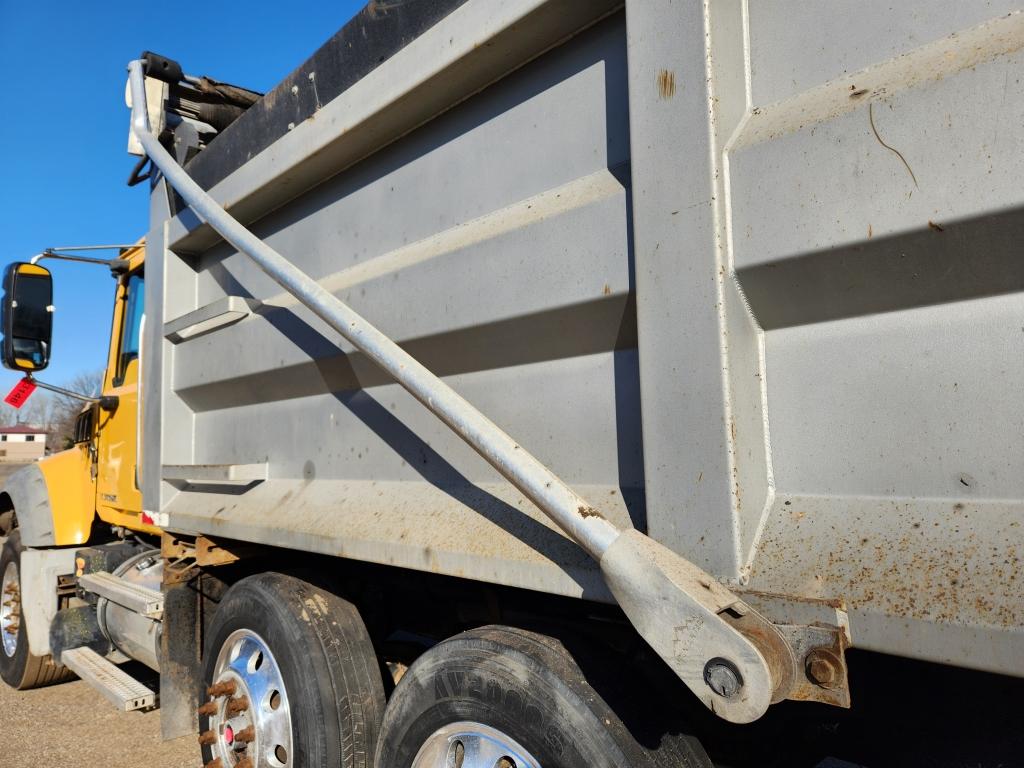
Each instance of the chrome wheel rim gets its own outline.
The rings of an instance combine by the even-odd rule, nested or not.
[[[4,654],[8,657],[13,657],[17,649],[18,634],[20,630],[20,586],[16,562],[10,561],[5,569],[0,584],[0,638]]]
[[[278,664],[267,644],[257,633],[241,628],[230,635],[221,648],[214,667],[212,683],[234,683],[234,694],[215,697],[216,711],[210,716],[209,729],[216,737],[212,745],[213,757],[221,760],[224,768],[230,768],[247,758],[255,768],[290,768],[293,764],[292,728],[288,698]],[[251,728],[252,740],[237,738]],[[239,711],[240,704],[247,705]]]
[[[463,721],[444,726],[433,733],[422,746],[412,764],[412,768],[540,768],[540,764],[527,750],[506,734],[492,727],[472,721]]]

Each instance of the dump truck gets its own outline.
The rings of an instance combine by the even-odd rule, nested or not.
[[[13,474],[1,493],[3,680],[24,689],[79,675],[125,710],[159,707],[165,737],[196,733],[207,768],[310,766],[519,768],[770,764],[802,765],[793,755],[856,699],[857,668],[900,656],[937,676],[954,667],[1005,693],[1024,675],[1024,420],[1020,245],[1024,18],[1018,3],[840,4],[578,0],[438,0],[368,5],[267,95],[187,72],[177,60],[148,52],[128,64],[129,150],[140,158],[129,180],[150,189],[145,239],[105,260],[49,250],[6,270],[3,361],[36,387],[51,355],[52,277],[44,259],[92,259],[115,276],[114,318],[102,391],[85,399],[72,448]],[[906,677],[887,673],[880,696],[904,719]]]

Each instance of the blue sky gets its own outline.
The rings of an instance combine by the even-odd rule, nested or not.
[[[128,188],[125,183],[135,159],[126,154],[129,115],[124,103],[125,65],[147,49],[179,60],[187,73],[204,74],[265,93],[298,66],[362,7],[364,0],[211,2],[199,5],[110,1],[95,3],[0,0],[0,69],[4,74],[4,105],[0,128],[0,189],[0,264],[26,259],[48,246],[133,242],[147,231],[147,185]],[[55,281],[55,327],[52,362],[42,379],[59,385],[80,372],[104,367],[115,284],[103,268],[50,261]],[[18,380],[20,374],[0,369],[0,397]]]

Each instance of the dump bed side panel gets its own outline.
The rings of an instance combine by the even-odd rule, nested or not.
[[[604,19],[580,5],[579,34],[252,224],[255,231],[399,342],[620,523],[644,528],[643,473],[629,220],[629,148],[624,19],[621,10]],[[162,486],[162,507],[178,527],[575,594],[607,595],[592,565],[535,509],[446,427],[247,260],[222,243],[185,256],[177,247],[175,283],[165,290],[177,308],[163,313],[169,321],[232,296],[255,307],[243,320],[166,346],[171,365],[165,372],[166,409],[184,417],[164,419],[161,465],[243,465],[267,479],[218,485],[186,469]],[[333,120],[325,107],[299,128]]]
[[[617,522],[634,525],[740,589],[847,601],[856,645],[1023,675],[1024,432],[1021,213],[1024,16],[1013,2],[931,4],[759,2],[708,3],[467,0],[429,4],[428,15],[390,20],[390,45],[353,55],[353,76],[336,73],[358,29],[375,29],[364,13],[197,157],[188,168],[234,215],[425,363]],[[441,423],[157,186],[153,196],[147,303],[162,321],[147,326],[144,473],[146,507],[166,515],[171,527],[601,600],[610,599],[592,563]]]
[[[1022,217],[1024,22],[1014,3],[960,4],[924,9],[867,4],[855,16],[874,20],[858,32],[829,12],[791,3],[751,4],[749,26],[751,111],[726,144],[730,259],[738,285],[763,332],[766,411],[775,491],[750,561],[752,586],[770,591],[842,595],[853,609],[858,644],[992,669],[1021,671],[1024,456],[1024,361]],[[817,30],[821,47],[797,45],[796,27]],[[781,22],[787,15],[803,19],[796,25]]]

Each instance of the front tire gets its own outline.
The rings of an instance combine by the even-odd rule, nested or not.
[[[16,529],[9,535],[0,552],[0,676],[7,685],[19,690],[24,690],[46,686],[69,679],[72,675],[64,666],[53,661],[51,655],[39,656],[33,655],[30,650],[21,601],[21,554],[23,550],[20,540],[20,532]]]
[[[587,679],[563,645],[554,638],[508,627],[492,626],[466,632],[437,645],[418,659],[400,681],[387,707],[378,747],[377,768],[444,768],[455,764],[468,768],[625,768],[711,768],[711,763],[698,743],[680,734],[667,734],[641,744]]]
[[[240,580],[227,591],[213,619],[204,658],[204,680],[211,695],[200,710],[202,757],[208,763],[219,758],[223,768],[231,768],[247,757],[252,765],[279,768],[370,768],[384,708],[383,686],[372,645],[356,607],[339,597],[293,577],[274,573],[265,573]]]

